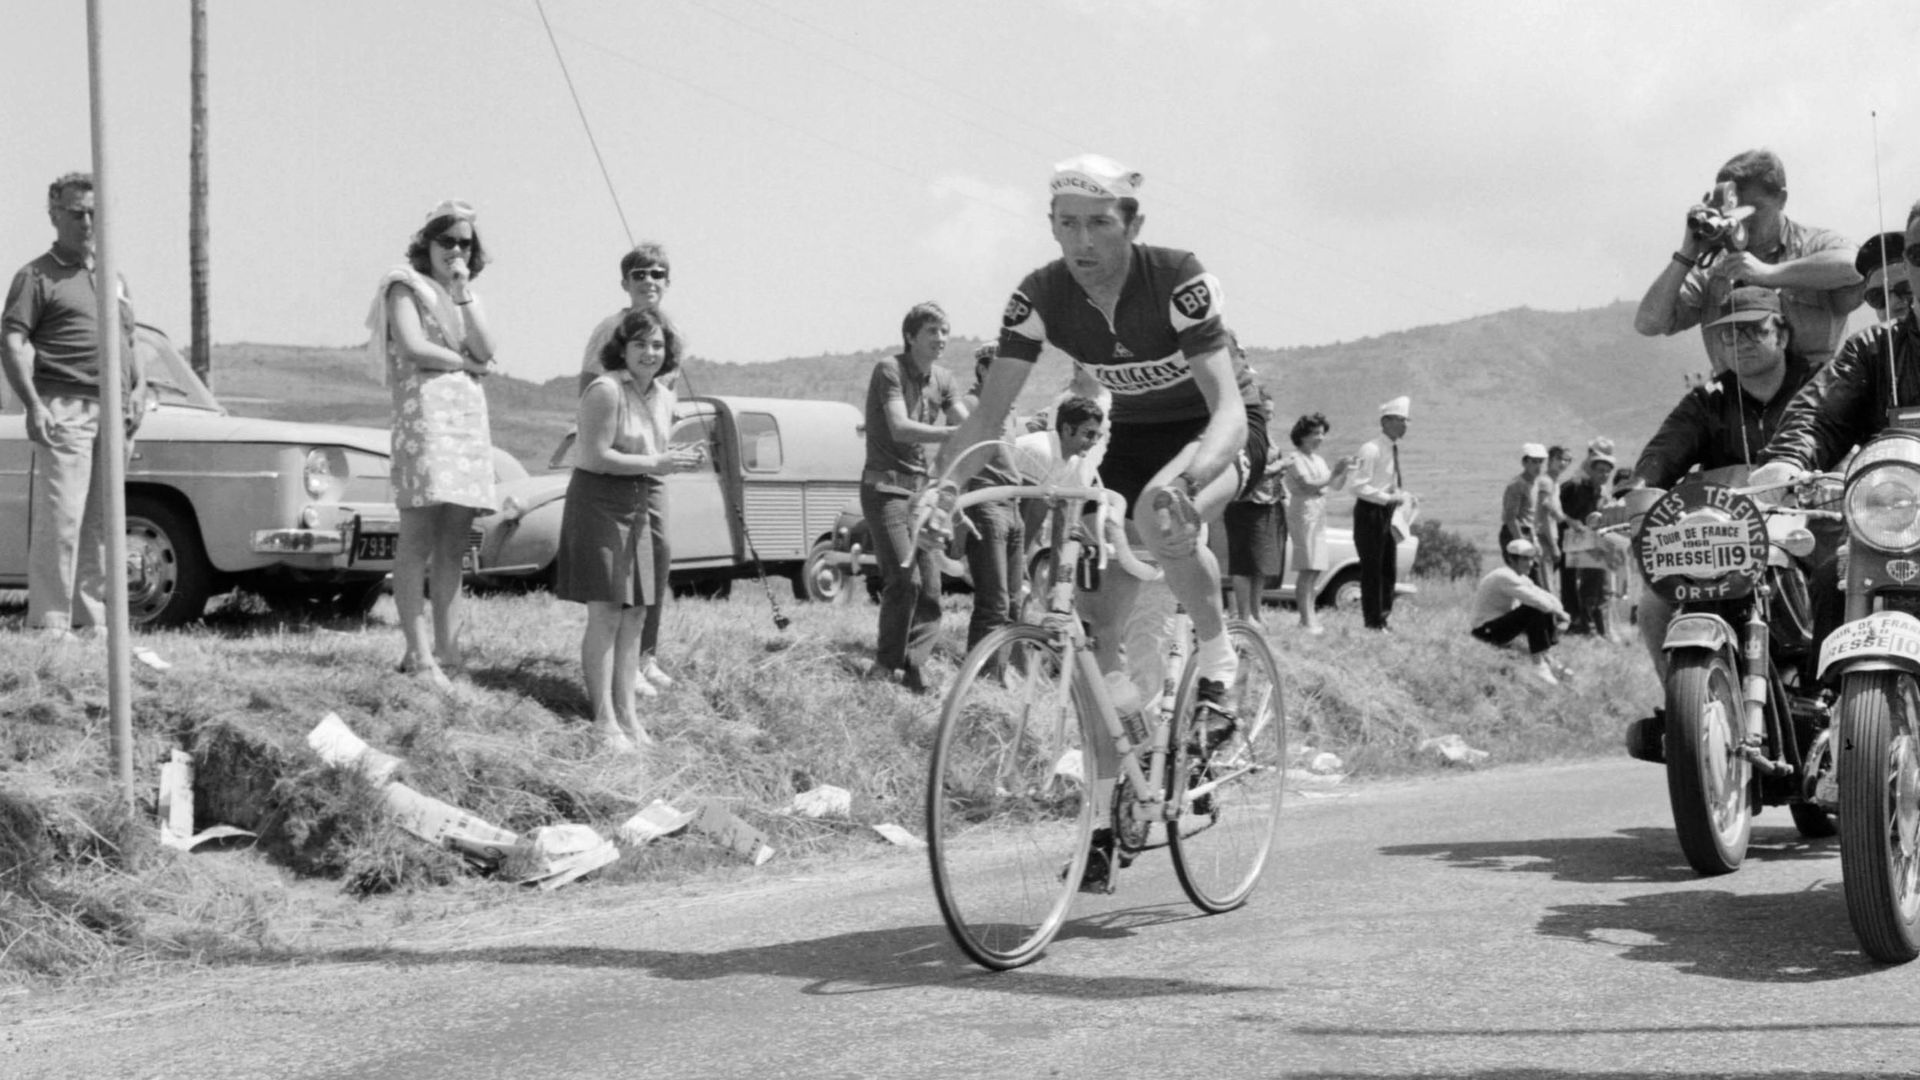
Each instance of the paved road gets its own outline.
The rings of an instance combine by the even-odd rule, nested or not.
[[[59,1000],[0,1001],[0,1076],[24,1077],[699,1077],[1368,1076],[1920,1076],[1920,966],[1880,969],[1861,958],[1847,924],[1834,843],[1799,841],[1782,810],[1761,816],[1748,864],[1731,877],[1698,880],[1677,854],[1657,767],[1612,761],[1364,787],[1289,804],[1283,849],[1252,906],[1224,917],[1196,917],[1159,852],[1129,870],[1118,894],[1089,903],[1037,965],[1007,974],[975,970],[947,942],[918,857],[890,851],[828,870],[768,877],[751,887],[608,890],[561,918],[526,905],[465,935],[458,948],[395,944],[274,972],[218,970],[193,975],[135,1005],[126,993],[64,1013]]]

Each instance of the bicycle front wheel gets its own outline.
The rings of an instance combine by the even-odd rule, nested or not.
[[[984,637],[965,657],[945,702],[930,768],[926,812],[928,847],[934,889],[944,920],[956,942],[972,959],[993,970],[1027,964],[1042,952],[1064,922],[1086,862],[1095,811],[1088,791],[1091,768],[1065,659],[1055,634],[1036,626],[1015,623]]]
[[[1287,772],[1288,732],[1279,667],[1265,636],[1255,624],[1234,619],[1228,625],[1229,638],[1238,659],[1238,672],[1224,702],[1237,719],[1232,735],[1208,752],[1193,732],[1197,682],[1195,667],[1190,663],[1178,690],[1168,797],[1180,810],[1168,829],[1172,861],[1182,887],[1195,905],[1212,914],[1242,907],[1258,883],[1276,835]]]

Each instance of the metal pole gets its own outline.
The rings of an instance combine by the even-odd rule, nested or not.
[[[113,759],[118,783],[129,803],[134,799],[132,754],[130,654],[126,568],[123,372],[120,278],[112,252],[116,219],[107,152],[103,28],[100,0],[88,0],[87,9],[92,155],[95,203],[95,275],[101,367],[100,390],[101,418],[97,437],[94,496],[101,500],[106,545],[108,628],[107,652]]]
[[[190,365],[201,380],[211,386],[210,363],[209,271],[208,172],[208,122],[206,77],[207,27],[206,0],[191,0],[191,74],[190,209],[190,308],[191,332]]]

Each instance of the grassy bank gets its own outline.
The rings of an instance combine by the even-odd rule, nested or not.
[[[318,940],[379,933],[380,926],[480,905],[541,903],[546,895],[471,874],[455,857],[394,829],[365,780],[319,762],[304,738],[331,711],[373,746],[403,758],[406,783],[509,829],[582,821],[606,834],[655,797],[680,806],[716,797],[768,835],[780,858],[755,871],[697,839],[675,838],[632,851],[567,892],[716,871],[741,875],[776,872],[780,863],[884,844],[867,826],[894,821],[917,831],[928,739],[940,702],[857,678],[869,655],[877,608],[797,604],[775,583],[793,625],[781,632],[758,585],[741,581],[732,601],[676,601],[666,616],[663,657],[680,682],[650,705],[649,728],[660,744],[643,757],[599,753],[590,734],[576,656],[585,611],[542,594],[477,597],[469,606],[469,673],[449,698],[393,671],[400,643],[388,600],[364,623],[288,621],[236,605],[185,631],[141,635],[173,668],[134,667],[135,772],[145,804],[127,811],[109,786],[104,645],[47,643],[21,633],[18,608],[0,611],[0,980],[108,975],[136,962],[295,956]],[[1396,614],[1396,635],[1384,638],[1361,631],[1356,616],[1330,615],[1325,637],[1300,635],[1289,611],[1269,610],[1268,623],[1286,672],[1300,741],[1339,754],[1356,779],[1443,769],[1423,740],[1453,733],[1500,764],[1614,753],[1622,724],[1658,697],[1640,650],[1582,638],[1561,650],[1580,678],[1559,689],[1534,682],[1520,653],[1495,651],[1465,636],[1467,585],[1421,582],[1421,596]],[[256,844],[187,855],[158,846],[153,801],[160,762],[177,746],[195,757],[197,824],[238,823],[261,834]],[[853,792],[849,818],[815,820],[784,813],[794,794],[820,783]],[[949,599],[947,641],[963,640],[967,597]],[[958,658],[949,650],[935,664],[944,674]]]

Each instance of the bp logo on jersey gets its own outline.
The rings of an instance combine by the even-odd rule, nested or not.
[[[1016,291],[1010,298],[1003,314],[1003,326],[1010,329],[1018,327],[1028,319],[1033,310],[1031,303],[1022,293]]]
[[[1202,322],[1219,314],[1221,300],[1218,282],[1211,274],[1204,273],[1179,286],[1171,295],[1171,314],[1175,328],[1180,329]]]

